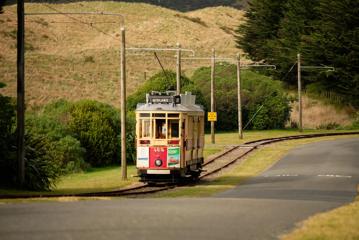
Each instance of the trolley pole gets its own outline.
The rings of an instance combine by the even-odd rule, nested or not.
[[[242,139],[243,139],[242,123],[242,119],[241,94],[241,72],[240,67],[241,69],[240,58],[240,53],[238,53],[237,56],[237,86],[238,104],[238,128],[239,138]]]
[[[297,63],[298,77],[297,75],[298,81],[298,98],[299,116],[299,131],[301,132],[303,131],[302,118],[302,104],[301,87],[301,56],[299,52],[297,55]]]
[[[181,91],[180,79],[181,77],[181,46],[178,42],[177,45],[177,49],[178,47],[177,54],[177,58],[176,67],[177,65],[176,74],[176,94],[179,95]]]
[[[121,162],[122,176],[122,180],[127,180],[127,172],[126,151],[126,56],[125,35],[125,28],[121,28],[121,76],[120,74],[121,80],[120,84],[121,98]]]
[[[25,74],[24,67],[25,69],[24,60],[24,23],[24,19],[25,15],[24,10],[24,0],[18,0],[17,5],[17,17],[18,21],[17,42],[17,149],[18,171],[18,185],[23,186],[25,179],[25,163],[24,159],[25,155],[25,143],[24,139],[25,125],[24,126],[25,118]]]
[[[212,49],[212,53],[211,70],[211,112],[215,112],[215,105],[214,92],[215,88],[214,84],[215,68],[215,49]],[[215,144],[215,136],[214,121],[211,121],[211,140],[212,144]]]

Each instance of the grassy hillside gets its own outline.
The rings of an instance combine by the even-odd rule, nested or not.
[[[59,15],[49,16],[26,16],[26,101],[31,106],[42,105],[50,101],[61,98],[72,100],[84,98],[91,98],[119,106],[119,70],[120,20],[113,17],[95,16],[75,16],[71,18]],[[243,12],[234,8],[224,7],[210,8],[184,13],[142,3],[104,2],[79,2],[63,4],[47,4],[29,3],[25,5],[26,12],[53,12],[52,7],[64,12],[85,11],[106,11],[120,13],[125,16],[127,47],[174,47],[178,41],[185,48],[195,49],[197,55],[209,55],[211,48],[216,48],[220,56],[234,56],[237,51],[232,34],[234,29],[243,19]],[[5,82],[8,86],[0,91],[5,94],[15,96],[16,92],[16,5],[9,5],[4,8],[5,12],[0,15],[0,81]],[[134,55],[128,57],[128,94],[132,93],[136,87],[144,81],[144,73],[149,76],[161,69],[152,54],[148,56]],[[175,69],[174,53],[158,53],[165,68]],[[209,64],[209,62],[184,62],[183,71],[190,73],[199,66]],[[94,23],[89,27],[88,22]]]
[[[208,7],[223,6],[228,6],[233,7],[239,9],[244,9],[248,7],[249,0],[102,0],[105,1],[126,2],[141,3],[146,3],[163,7],[175,10],[184,12],[191,11]],[[59,3],[79,2],[82,0],[31,0],[31,2],[38,2]],[[5,0],[8,4],[12,4],[16,3],[16,0]]]

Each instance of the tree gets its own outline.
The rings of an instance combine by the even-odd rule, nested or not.
[[[319,74],[316,83],[317,91],[327,91],[336,92],[359,108],[359,29],[358,25],[359,21],[359,1],[344,0],[340,1],[334,0],[321,0],[317,10],[320,18],[314,22],[313,30],[310,34],[303,37],[301,47],[306,57],[308,64],[319,65],[323,64],[335,67],[335,72],[323,72]]]
[[[237,46],[245,51],[249,56],[252,60],[259,61],[264,60],[271,56],[272,50],[268,48],[267,43],[269,41],[276,38],[278,31],[280,22],[283,17],[284,11],[284,4],[289,0],[254,0],[248,4],[250,7],[248,11],[245,15],[247,21],[236,29],[236,38]]]
[[[5,5],[6,0],[2,0],[0,3],[0,14],[4,13],[3,12],[3,5]]]
[[[317,19],[317,14],[316,7],[319,3],[318,1],[306,0],[290,0],[285,3],[283,17],[280,22],[277,37],[267,42],[267,47],[272,50],[272,54],[267,57],[267,61],[277,66],[277,78],[283,78],[296,60],[298,52],[302,52],[300,48],[302,37],[309,34],[313,31],[313,21]],[[282,80],[295,84],[296,82],[296,74],[293,70],[291,77]]]

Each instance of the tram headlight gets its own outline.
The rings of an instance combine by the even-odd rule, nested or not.
[[[155,159],[155,165],[158,167],[162,166],[162,162],[163,163],[161,159],[157,159],[156,161]]]

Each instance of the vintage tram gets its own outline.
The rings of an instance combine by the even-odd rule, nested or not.
[[[202,168],[203,160],[204,138],[204,111],[202,106],[195,104],[196,96],[186,92],[185,94],[175,95],[175,92],[168,91],[164,93],[152,92],[146,95],[146,103],[138,104],[136,110],[136,139],[137,153],[136,164],[141,181],[150,183],[157,182],[176,182],[186,177],[196,178],[200,175]]]

